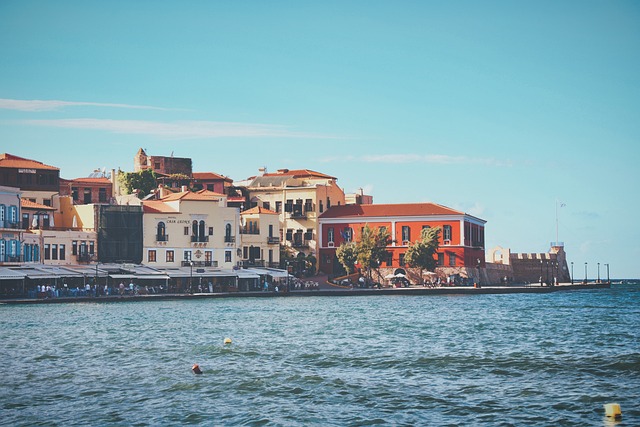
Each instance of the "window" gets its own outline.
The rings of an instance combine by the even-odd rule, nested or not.
[[[167,250],[166,253],[166,262],[169,263],[173,263],[174,261],[174,251],[172,250]]]
[[[329,197],[328,196],[326,200],[327,204],[326,202],[327,206],[327,208],[328,210],[331,206],[331,202]]]
[[[83,203],[88,204],[90,204],[92,201],[92,197],[91,188],[85,188],[83,192]]]
[[[287,229],[286,234],[286,240],[288,241],[292,241],[293,237],[293,229]]]
[[[51,200],[49,199],[43,199],[43,205],[47,206],[51,206]]]
[[[409,242],[411,241],[410,236],[410,227],[408,226],[402,226],[402,241],[405,242]]]
[[[328,242],[334,242],[334,229],[333,227],[329,227],[328,230]]]
[[[345,227],[343,231],[343,236],[344,241],[349,242],[351,242],[353,238],[353,232],[352,228],[348,227]]]
[[[154,169],[156,170],[160,170],[161,168],[161,163],[159,162],[154,162]]]
[[[22,216],[22,223],[21,228],[24,229],[28,229],[30,221],[29,220],[29,214],[27,213],[23,213]]]
[[[72,255],[74,255],[74,256],[78,254],[78,242],[76,241],[72,241]]]
[[[276,201],[275,204],[275,211],[279,213],[281,212],[282,208],[282,202],[280,201]]]
[[[94,250],[94,245],[95,245],[94,241],[90,241],[89,244],[89,253],[93,255],[95,253]]]
[[[213,235],[213,227],[208,227],[208,235],[211,236]]]
[[[285,205],[285,212],[292,212],[293,210],[293,200],[291,199],[287,199]]]
[[[199,223],[198,231],[199,241],[204,242],[202,241],[206,241],[205,237],[205,233],[206,225],[204,220],[201,220]]]
[[[270,224],[268,230],[269,230],[268,233],[268,237],[271,238],[273,237],[273,226],[274,225]]]
[[[268,202],[263,202],[263,208],[269,210],[270,210],[270,203]]]
[[[156,240],[159,241],[166,241],[165,237],[166,235],[166,226],[164,222],[160,221],[157,225],[157,233]]]
[[[99,202],[103,203],[107,201],[106,188],[99,188]]]
[[[51,256],[52,260],[57,260],[58,258],[58,245],[56,244],[52,244],[51,247]]]
[[[211,265],[212,261],[212,251],[205,251],[205,264],[209,266]]]
[[[184,233],[185,237],[187,235],[189,235],[189,228],[190,227],[186,226],[184,228]]]
[[[156,262],[156,250],[149,250],[148,253],[148,262]]]
[[[8,213],[9,214],[9,218],[8,218],[11,223],[16,224],[18,221],[18,211],[17,206],[12,206],[9,206]]]
[[[405,264],[405,259],[404,261],[405,255],[405,253],[401,253],[399,256],[399,262],[400,266],[404,266]]]
[[[246,246],[244,246],[243,249],[243,259],[247,259],[248,257],[248,252],[249,254],[248,249],[250,249]]]
[[[450,253],[449,256],[449,266],[455,266],[456,264],[456,254],[454,253]]]
[[[50,244],[45,244],[44,247],[44,258],[45,260],[49,260],[50,258]]]
[[[72,197],[74,201],[78,201],[79,197],[79,192],[77,187],[72,187]]]
[[[305,199],[305,203],[304,208],[305,212],[311,212],[315,209],[313,207],[313,203],[312,199]]]
[[[227,250],[225,252],[225,262],[229,263],[232,262],[232,255],[231,251]]]
[[[190,262],[192,258],[192,254],[191,251],[184,251],[184,261],[189,262]]]
[[[225,234],[226,240],[228,243],[230,236],[231,238],[231,224],[226,224],[225,227]]]
[[[438,260],[437,262],[438,266],[443,266],[444,264],[444,254],[442,253],[438,253]]]
[[[304,235],[304,239],[307,240],[313,240],[313,229],[308,228],[306,231],[306,233]]]
[[[323,201],[320,200],[319,203],[319,212],[322,213],[323,213],[324,210],[323,205]]]
[[[451,239],[451,226],[449,225],[444,225],[443,228],[443,240],[447,240],[450,241]]]
[[[391,267],[392,266],[393,258],[393,253],[391,252],[386,252],[386,258],[385,262],[387,267]]]
[[[59,259],[61,260],[65,260],[66,258],[65,248],[65,244],[60,244],[59,247]]]

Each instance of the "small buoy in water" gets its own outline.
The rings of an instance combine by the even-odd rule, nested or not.
[[[233,341],[229,338],[226,338],[225,337],[224,342],[225,345],[233,343],[231,342]]]
[[[203,373],[200,368],[198,364],[194,364],[191,368],[194,374],[201,374]]]
[[[620,419],[622,417],[620,405],[616,403],[610,403],[604,405],[605,411],[606,416],[609,417],[616,419]]]

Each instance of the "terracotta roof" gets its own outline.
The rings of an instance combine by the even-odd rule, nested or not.
[[[46,210],[51,211],[55,211],[56,209],[52,207],[33,202],[27,199],[23,198],[21,198],[21,205],[22,209]]]
[[[142,201],[143,209],[143,213],[178,213],[178,211],[161,201]]]
[[[161,199],[164,202],[181,200],[198,201],[216,201],[225,196],[225,195],[206,190],[202,190],[198,192],[194,192],[188,191],[171,194]]]
[[[240,213],[243,214],[271,214],[280,215],[276,212],[262,207],[257,206]]]
[[[85,178],[77,178],[70,180],[71,182],[76,183],[98,183],[111,184],[111,180],[107,178],[103,177],[97,178],[83,177]]]
[[[54,170],[59,170],[59,168],[53,167],[37,161],[16,156],[6,153],[2,153],[0,156],[0,167],[9,168],[39,169]]]
[[[201,180],[222,180],[228,182],[234,182],[231,178],[218,174],[211,172],[193,172],[192,175],[194,179]]]
[[[307,169],[290,170],[288,169],[281,169],[274,173],[266,173],[262,176],[270,177],[277,176],[290,176],[296,178],[318,178],[333,179],[337,179],[337,178],[318,172]]]
[[[364,217],[411,216],[451,215],[465,215],[465,213],[440,205],[432,203],[413,203],[409,204],[379,204],[357,205],[349,205],[333,206],[321,215],[320,218]]]

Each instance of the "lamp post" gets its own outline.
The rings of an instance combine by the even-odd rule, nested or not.
[[[573,269],[574,263],[572,260],[571,265],[571,284],[575,283],[574,282],[574,274]]]
[[[546,261],[546,274],[545,281],[548,285],[549,281],[549,261]]]
[[[542,274],[542,270],[543,262],[544,261],[540,260],[540,283],[541,287],[543,283]]]
[[[597,266],[597,283],[600,283],[600,264],[598,261]]]
[[[192,283],[193,273],[193,261],[189,261],[190,271],[189,291],[191,294],[193,291]]]
[[[587,273],[587,262],[585,262],[585,275],[584,284],[588,283],[587,282],[587,278],[588,276]]]
[[[607,263],[605,264],[607,268],[607,283],[610,284],[609,271],[609,264]]]

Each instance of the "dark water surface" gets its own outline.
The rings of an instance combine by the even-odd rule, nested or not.
[[[0,425],[274,425],[475,425],[640,426],[640,286],[620,286],[607,290],[563,292],[537,295],[401,296],[214,299],[209,300],[0,306]],[[614,423],[604,417],[603,403],[620,403],[624,418]],[[197,362],[205,373],[196,377],[190,369]],[[225,336],[233,339],[232,346],[222,344]]]

